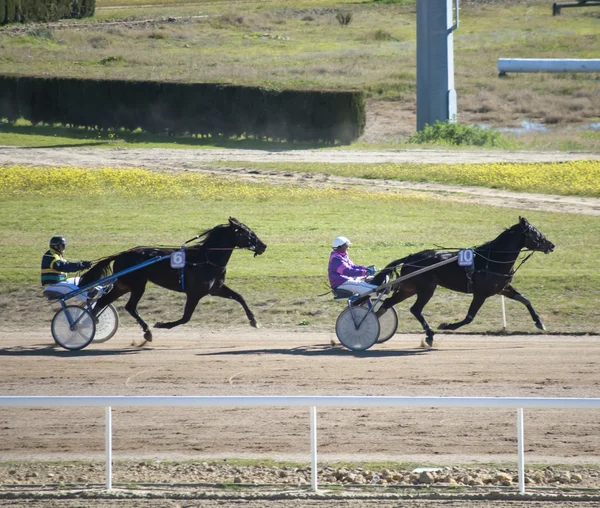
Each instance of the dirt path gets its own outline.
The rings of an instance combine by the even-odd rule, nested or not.
[[[26,148],[20,147],[0,147],[0,164],[16,164],[50,166],[72,165],[82,167],[135,167],[156,170],[181,171],[200,171],[221,176],[234,176],[238,179],[254,181],[267,181],[272,184],[297,182],[307,186],[368,187],[370,191],[391,192],[415,191],[447,194],[450,199],[512,208],[600,215],[600,199],[512,192],[485,188],[393,181],[291,173],[268,170],[228,169],[210,164],[216,161],[257,162],[345,162],[368,163],[403,162],[462,163],[503,162],[544,162],[578,160],[600,160],[600,153],[533,152],[519,151],[454,151],[432,150],[387,150],[377,151],[355,150],[313,150],[279,151],[224,149],[207,150],[153,149]]]

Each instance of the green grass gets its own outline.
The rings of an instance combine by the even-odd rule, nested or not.
[[[99,0],[95,19],[64,22],[68,28],[23,31],[17,34],[0,30],[0,73],[12,73],[175,81],[224,82],[278,88],[361,88],[372,100],[400,102],[406,111],[414,110],[416,91],[416,48],[415,1],[385,2],[338,0],[289,0],[285,2],[270,0],[220,0],[202,3],[182,1],[156,0]],[[454,32],[455,70],[459,123],[517,127],[522,119],[560,126],[589,124],[600,121],[599,85],[595,73],[535,74],[514,74],[499,79],[496,66],[498,57],[543,57],[593,58],[600,41],[597,9],[569,9],[554,18],[546,1],[535,0],[526,4],[514,2],[470,3],[462,7],[460,28]],[[600,150],[600,140],[584,131],[569,132],[558,130],[526,139],[536,148]],[[157,23],[120,26],[101,23],[86,27],[89,21],[130,21],[158,19]],[[338,10],[352,12],[352,23],[342,27],[334,17]],[[177,22],[166,22],[164,17],[178,17]],[[405,139],[393,139],[394,145]]]
[[[503,229],[517,222],[520,211],[465,204],[410,194],[386,196],[364,192],[322,190],[260,186],[241,195],[205,196],[201,187],[177,199],[110,195],[84,197],[56,188],[43,198],[34,195],[4,196],[0,203],[0,234],[4,240],[4,255],[0,260],[0,306],[3,310],[0,325],[47,326],[52,313],[40,296],[38,265],[51,235],[61,233],[71,242],[66,253],[69,259],[93,259],[137,245],[178,245],[207,228],[226,221],[231,214],[249,225],[269,246],[264,256],[253,258],[249,252],[235,252],[228,268],[228,283],[243,295],[265,326],[332,328],[342,306],[328,295],[326,268],[332,238],[343,233],[353,240],[351,255],[355,262],[382,266],[395,259],[420,250],[440,246],[452,248],[473,246],[495,238]],[[600,315],[596,312],[600,293],[600,275],[594,268],[600,260],[600,226],[596,217],[539,212],[528,212],[525,216],[558,246],[552,255],[537,254],[518,271],[514,285],[530,298],[551,332],[595,332],[600,329]],[[239,304],[211,298],[202,301],[190,325],[228,326],[247,323]],[[426,308],[426,316],[433,324],[464,317],[471,297],[440,290]],[[183,295],[153,288],[145,295],[139,310],[151,321],[182,313]],[[497,332],[501,326],[498,299],[490,300],[466,332]],[[536,332],[526,310],[516,302],[507,302],[510,331]],[[420,331],[419,323],[406,313],[411,301],[399,305],[402,331]],[[124,326],[135,324],[120,308]]]

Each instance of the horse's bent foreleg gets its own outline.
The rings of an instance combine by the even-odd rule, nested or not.
[[[252,312],[241,295],[234,291],[226,285],[220,285],[222,286],[212,288],[209,294],[215,296],[230,299],[237,301],[243,308],[249,321],[251,326],[255,328],[259,328],[260,326]]]
[[[529,312],[537,328],[541,330],[545,330],[545,327],[542,322],[540,317],[532,306],[530,301],[516,290],[511,284],[506,287],[500,293],[501,295],[513,300],[517,301],[525,305]]]
[[[440,324],[438,328],[444,330],[455,330],[459,328],[472,322],[475,317],[485,301],[486,297],[478,294],[474,294],[474,296],[466,316],[464,320],[453,323],[444,323]]]
[[[422,314],[422,310],[434,294],[436,286],[434,284],[433,286],[419,287],[417,294],[417,299],[414,304],[410,309],[410,311],[420,323],[426,334],[426,342],[429,347],[433,346],[434,336],[434,332],[429,325]]]
[[[130,297],[125,307],[125,308],[141,327],[144,333],[144,339],[149,342],[152,341],[152,334],[147,324],[141,317],[137,311],[137,306],[143,295],[145,290],[145,285],[131,291]]]
[[[189,322],[194,312],[199,301],[203,295],[189,294],[188,293],[186,303],[184,309],[184,313],[182,317],[178,320],[170,322],[158,322],[153,326],[156,328],[163,328],[170,329],[182,324]]]

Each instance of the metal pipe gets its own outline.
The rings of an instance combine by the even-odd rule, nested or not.
[[[105,439],[106,455],[106,489],[111,491],[112,487],[112,419],[111,406],[106,407],[105,413],[106,419],[106,435]]]
[[[524,436],[523,413],[523,408],[517,408],[517,431],[518,453],[518,475],[519,493],[524,495],[525,491],[525,486],[524,459]]]
[[[526,408],[536,409],[549,408],[575,409],[573,408],[600,409],[600,398],[549,398],[527,397],[425,397],[383,396],[0,396],[0,407],[156,407],[160,406],[181,407],[305,407],[309,406],[322,407],[433,407]]]
[[[318,488],[317,449],[317,426],[316,407],[311,405],[310,410],[310,418],[311,452],[311,483],[313,491],[317,492]]]
[[[116,280],[123,275],[143,268],[161,261],[170,257],[170,254],[163,256],[152,258],[132,267],[123,270],[82,287],[67,294],[61,298],[61,301],[66,301],[84,292],[93,287],[110,283]]]
[[[499,58],[497,64],[500,75],[504,75],[509,72],[600,72],[600,59],[544,59],[534,58],[530,59],[504,58]]]

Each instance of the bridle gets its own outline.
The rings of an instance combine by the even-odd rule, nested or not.
[[[204,247],[205,251],[231,251],[238,249],[247,249],[252,250],[256,249],[257,243],[256,241],[253,246],[250,242],[246,247],[235,246],[231,247]],[[186,265],[191,266],[211,265],[220,268],[225,268],[226,265],[220,265],[209,260],[208,256],[208,252],[204,253],[206,260],[201,262],[186,262]],[[192,242],[208,235],[215,228],[204,232],[183,243],[180,248],[182,250],[186,250],[186,245]],[[242,243],[238,241],[244,236],[240,233],[245,230],[237,225],[234,231],[236,238],[236,242]],[[250,235],[247,236],[251,239]]]

